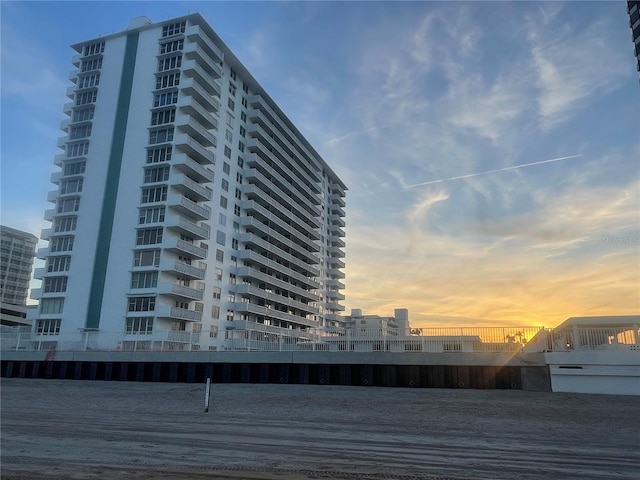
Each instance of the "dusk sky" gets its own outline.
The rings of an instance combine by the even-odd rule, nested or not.
[[[569,316],[636,314],[640,313],[640,86],[625,2],[410,2],[280,2],[1,2],[1,178],[2,224],[38,234],[51,224],[43,220],[50,184],[60,124],[72,67],[70,44],[125,29],[130,18],[145,15],[155,22],[199,11],[349,188],[346,200],[346,307],[387,316],[396,308],[408,308],[412,326],[467,325],[557,325]]]

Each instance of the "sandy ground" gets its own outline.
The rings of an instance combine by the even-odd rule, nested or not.
[[[640,470],[639,398],[635,397],[486,390],[416,389],[301,385],[262,385],[230,384],[212,385],[211,410],[204,414],[204,385],[183,384],[15,379],[2,379],[1,407],[2,479],[219,479],[294,480],[318,478],[349,479],[636,479]]]

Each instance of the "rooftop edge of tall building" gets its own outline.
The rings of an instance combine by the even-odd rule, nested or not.
[[[341,186],[344,191],[349,190],[346,185],[305,137],[260,84],[241,62],[200,13],[192,13],[186,15],[172,18],[157,22],[153,22],[146,16],[135,17],[130,20],[127,28],[118,32],[85,40],[71,45],[76,52],[81,53],[83,45],[98,40],[106,40],[129,34],[133,32],[138,32],[153,28],[163,24],[188,20],[201,26],[212,39],[220,46],[224,56],[224,60],[248,82],[252,91],[264,98],[268,104],[283,121],[292,132],[298,136],[305,146],[319,161],[324,169],[331,174],[330,178]]]

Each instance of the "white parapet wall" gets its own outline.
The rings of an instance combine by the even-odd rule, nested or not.
[[[561,392],[632,395],[640,395],[640,350],[633,349],[633,344],[607,350],[579,350],[563,352],[550,352],[545,354],[545,360],[550,370],[552,392]]]

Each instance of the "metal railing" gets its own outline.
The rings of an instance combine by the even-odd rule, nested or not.
[[[640,352],[640,329],[636,326],[625,326],[602,328],[571,328],[552,330],[541,327],[457,327],[412,329],[406,332],[390,328],[345,328],[295,330],[253,323],[248,321],[236,321],[234,329],[226,331],[223,351],[272,351],[371,352],[385,352],[474,353],[563,352],[575,350],[624,350]],[[0,350],[8,351],[206,351],[215,340],[196,332],[180,331],[128,332],[89,332],[46,334],[31,331],[30,327],[3,327],[0,331]],[[222,350],[216,342],[217,351]]]

